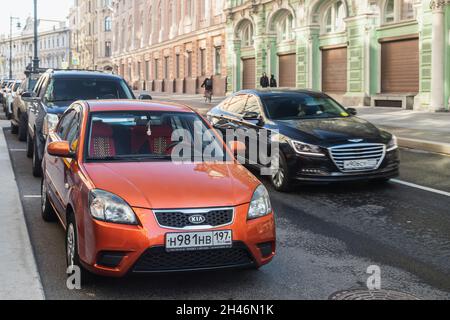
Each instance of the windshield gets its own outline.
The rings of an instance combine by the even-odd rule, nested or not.
[[[82,100],[96,100],[103,99],[101,100],[122,99],[135,99],[133,94],[123,80],[83,79],[56,79],[53,79],[47,89],[45,97],[48,102],[58,102]]]
[[[32,79],[30,79],[28,85],[28,90],[31,90],[29,91],[33,90],[38,80]]]
[[[13,87],[12,91],[15,92],[16,92],[19,87],[20,87],[21,83],[22,82],[16,82]]]
[[[190,113],[180,113],[132,111],[128,112],[115,112],[93,113],[90,122],[88,140],[87,161],[120,161],[124,162],[135,161],[188,161],[202,162],[211,161],[224,161],[226,155],[223,144],[218,141],[214,133],[198,115]]]
[[[262,99],[266,107],[269,118],[273,120],[282,120],[305,119],[327,118],[346,117],[350,116],[345,109],[332,99],[323,96],[299,93],[290,93],[286,94],[271,95],[263,98]]]

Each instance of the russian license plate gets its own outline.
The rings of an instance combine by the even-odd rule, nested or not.
[[[373,169],[377,166],[378,162],[376,159],[369,159],[365,160],[356,160],[344,161],[344,169],[349,170],[356,170]]]
[[[202,232],[180,233],[171,233],[166,235],[166,251],[170,252],[179,251],[192,251],[214,249],[230,248],[233,246],[233,242],[232,231],[214,231],[210,232]]]

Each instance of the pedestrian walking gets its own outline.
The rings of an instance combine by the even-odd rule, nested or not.
[[[260,80],[260,84],[262,88],[268,88],[270,83],[269,84],[269,79],[266,73],[263,73],[263,74]]]
[[[206,78],[200,87],[205,88],[204,98],[205,96],[205,102],[209,102],[210,103],[212,102],[213,90],[213,76],[209,77],[211,78]]]
[[[278,87],[277,81],[274,75],[272,73],[270,80],[270,86],[271,88],[275,88]]]

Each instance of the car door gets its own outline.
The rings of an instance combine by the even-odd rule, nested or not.
[[[226,135],[228,130],[232,132],[238,129],[241,115],[243,113],[248,95],[246,94],[237,94],[224,106],[220,115],[220,122],[214,126],[221,131],[224,136]]]
[[[31,135],[31,136],[34,140],[35,134],[35,126],[39,113],[40,102],[38,100],[40,99],[36,99],[29,103],[28,108],[28,117],[29,131]],[[48,76],[45,75],[40,78],[33,92],[34,93],[36,98],[40,98],[43,94],[45,91],[45,87],[47,82]]]
[[[58,157],[56,157],[46,154],[45,171],[48,183],[49,192],[52,202],[57,208],[58,212],[65,212],[66,186],[67,181],[66,176],[66,167],[68,160]],[[49,135],[48,143],[60,141],[66,141],[66,137],[67,137],[77,113],[75,109],[71,109],[66,113],[65,113],[61,119],[55,132]]]
[[[256,166],[265,164],[268,161],[262,157],[269,155],[270,147],[270,132],[263,128],[264,122],[260,100],[256,95],[248,94],[246,101],[245,106],[241,113],[237,124],[241,133],[245,135],[246,151],[246,163],[252,165],[256,165]]]

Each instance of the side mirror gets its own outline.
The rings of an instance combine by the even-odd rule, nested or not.
[[[255,112],[248,112],[244,114],[243,119],[246,120],[260,120],[260,116],[259,113]]]
[[[62,158],[71,158],[71,159],[75,158],[75,154],[71,151],[69,144],[70,143],[66,141],[62,141],[60,142],[54,142],[50,143],[47,147],[47,152],[52,156]]]
[[[245,152],[246,150],[246,145],[243,143],[239,141],[233,141],[229,143],[229,147],[232,153],[235,155],[241,154]]]
[[[32,102],[36,100],[36,96],[34,92],[26,91],[28,92],[23,92],[21,96],[24,101],[27,102]]]
[[[356,116],[358,113],[356,109],[354,108],[348,108],[346,109],[349,114],[353,116]]]
[[[152,100],[152,96],[148,94],[141,94],[138,99],[141,100]]]

